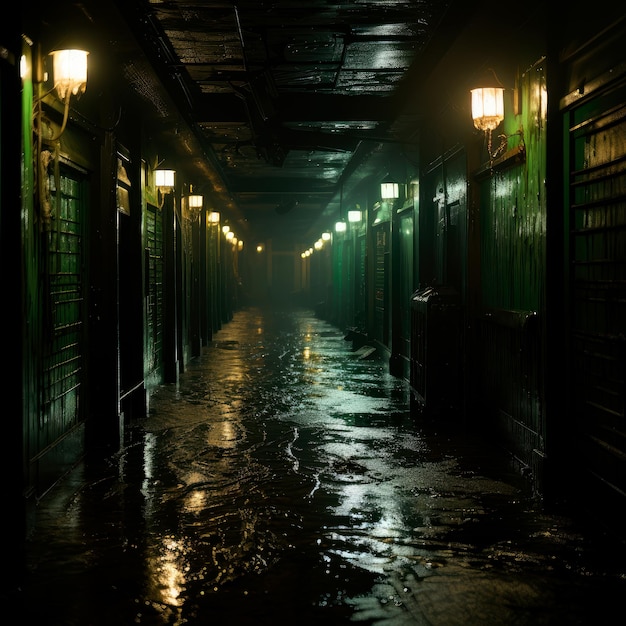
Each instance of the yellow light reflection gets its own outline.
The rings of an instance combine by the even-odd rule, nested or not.
[[[239,432],[232,420],[226,420],[214,424],[207,437],[207,443],[211,446],[227,449],[233,448],[236,446],[239,434]]]
[[[204,510],[207,504],[206,495],[205,491],[195,490],[188,494],[185,503],[185,507],[187,511],[194,512],[198,513]]]
[[[183,602],[180,594],[184,591],[186,580],[184,572],[186,565],[184,557],[184,545],[180,542],[172,537],[164,537],[160,554],[154,568],[154,576],[157,590],[160,596],[159,601],[169,606],[181,606]]]

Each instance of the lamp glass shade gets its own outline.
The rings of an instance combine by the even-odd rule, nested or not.
[[[156,169],[155,172],[155,183],[157,187],[162,189],[165,188],[170,189],[174,187],[175,179],[175,170],[160,169]]]
[[[209,215],[209,221],[212,223],[219,223],[220,219],[220,213],[216,211],[212,211]]]
[[[492,131],[503,121],[504,117],[503,88],[497,87],[484,87],[471,90],[471,96],[472,116],[474,125],[478,130],[485,131]]]
[[[201,195],[191,195],[188,197],[189,207],[190,208],[202,208],[203,204],[203,196]]]
[[[349,210],[348,213],[348,221],[353,223],[356,222],[360,222],[361,220],[361,211],[357,210]]]
[[[381,197],[383,200],[396,199],[399,197],[399,190],[398,183],[394,182],[382,182],[381,185]]]
[[[84,92],[86,88],[87,76],[87,60],[88,52],[77,49],[68,49],[50,52],[53,58],[53,72],[55,89],[62,100],[69,94],[77,95]]]
[[[338,221],[335,225],[335,231],[338,232],[345,232],[346,230],[346,223],[343,221]]]

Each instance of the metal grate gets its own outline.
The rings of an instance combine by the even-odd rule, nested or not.
[[[84,320],[83,265],[83,203],[82,182],[62,173],[58,178],[59,185],[56,189],[56,177],[52,174],[49,181],[53,205],[51,228],[45,233],[47,267],[45,274],[46,287],[44,294],[46,305],[44,315],[44,332],[47,339],[44,343],[42,396],[43,404],[40,415],[41,425],[46,430],[45,441],[50,443],[64,434],[80,421],[80,401],[83,361],[83,343],[82,339]]]

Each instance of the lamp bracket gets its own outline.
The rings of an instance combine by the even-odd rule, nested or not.
[[[490,176],[496,172],[503,171],[509,168],[520,164],[526,162],[526,155],[525,146],[523,143],[508,150],[496,158],[491,160],[479,168],[474,175],[475,180],[481,180]]]

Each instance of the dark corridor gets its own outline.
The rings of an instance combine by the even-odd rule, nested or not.
[[[498,450],[452,424],[411,415],[406,381],[389,375],[386,361],[364,349],[354,351],[342,332],[305,309],[258,309],[240,309],[176,383],[159,387],[150,401],[149,416],[133,423],[122,451],[98,467],[80,466],[37,506],[26,547],[24,576],[4,600],[21,622],[54,626],[278,624],[416,624],[425,626],[541,624],[610,624],[622,612],[626,581],[622,549],[592,525],[541,508]]]

